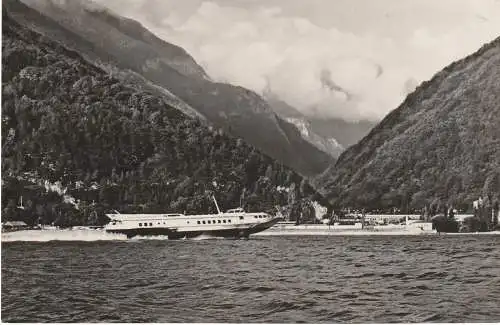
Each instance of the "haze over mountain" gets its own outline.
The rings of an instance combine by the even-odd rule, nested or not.
[[[74,42],[82,42],[48,18],[39,16],[20,7],[18,2],[3,1],[2,15],[2,220],[23,220],[31,225],[41,223],[69,226],[106,223],[104,213],[116,209],[122,212],[153,213],[168,212],[205,213],[216,210],[208,198],[213,192],[225,209],[242,205],[248,211],[272,211],[278,206],[286,210],[292,218],[314,218],[313,200],[322,199],[302,176],[239,139],[229,135],[220,129],[205,125],[202,120],[186,115],[166,102],[162,96],[123,82],[86,60],[77,52],[63,46],[49,37],[35,32],[17,23],[10,15],[12,9],[23,10],[26,15],[23,21],[38,24],[43,21],[45,28],[61,38],[70,35]],[[205,78],[201,70],[191,70],[201,79]],[[22,209],[16,208],[20,196],[24,205]]]
[[[138,20],[161,38],[179,45],[188,51],[213,79],[247,87],[261,94],[267,87],[279,98],[309,117],[338,118],[348,121],[367,120],[377,122],[398,105],[422,82],[450,63],[473,52],[496,37],[500,27],[500,2],[493,0],[375,0],[254,0],[250,1],[216,0],[96,0],[102,4],[125,16]]]
[[[308,118],[296,109],[280,99],[271,92],[265,92],[264,97],[271,107],[277,114],[290,123],[296,126],[296,127],[300,132],[302,137],[319,149],[331,155],[332,157],[337,158],[345,148],[342,144],[337,141],[335,137],[326,135],[322,135],[315,130],[309,121]]]
[[[480,196],[489,198],[489,204],[500,199],[500,37],[469,56],[451,64],[418,87],[400,106],[385,117],[366,137],[343,153],[335,164],[319,178],[317,184],[335,205],[373,209],[378,208],[396,207],[405,210],[409,208],[420,208],[438,202],[462,208],[468,207]]]
[[[118,16],[101,6],[87,1],[59,1],[41,0],[24,2],[32,8],[13,0],[8,0],[6,4],[17,21],[57,40],[81,53],[96,64],[123,80],[149,91],[154,91],[172,105],[191,115],[200,114],[210,122],[225,129],[233,135],[241,137],[262,151],[304,175],[313,176],[325,170],[333,158],[302,137],[300,131],[275,113],[266,101],[256,93],[244,88],[211,81],[205,72],[183,49],[159,39],[137,22]]]
[[[301,131],[302,137],[323,151],[328,153],[333,157],[337,158],[346,148],[354,144],[366,135],[376,123],[368,121],[349,122],[339,118],[328,118],[307,116],[285,102],[281,100],[272,94],[265,94],[266,99],[272,108],[282,117],[287,121],[295,125]]]
[[[340,118],[305,115],[299,110],[280,99],[267,88],[264,92],[264,96],[275,112],[288,121],[296,125],[300,129],[305,130],[310,135],[304,137],[322,150],[329,153],[336,158],[346,148],[354,144],[365,136],[377,123],[365,120],[362,121],[350,122]]]

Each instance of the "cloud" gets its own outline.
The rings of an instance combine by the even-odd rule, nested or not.
[[[494,0],[381,0],[377,1],[347,0],[293,0],[213,1],[191,0],[180,1],[164,0],[99,0],[116,12],[138,20],[162,38],[185,48],[206,70],[213,79],[240,85],[261,93],[267,88],[305,114],[344,118],[348,120],[368,119],[378,120],[401,103],[408,92],[448,64],[475,51],[483,44],[497,37],[500,30],[500,3]]]
[[[352,95],[347,91],[343,89],[339,86],[332,80],[331,71],[327,69],[322,69],[320,75],[320,80],[323,86],[333,92],[339,92],[345,96],[345,100],[348,101],[352,99]]]

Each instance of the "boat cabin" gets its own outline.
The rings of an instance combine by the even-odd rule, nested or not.
[[[245,212],[243,208],[239,207],[240,208],[230,209],[225,212],[227,213],[245,213]]]

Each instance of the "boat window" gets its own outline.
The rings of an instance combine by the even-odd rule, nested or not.
[[[242,216],[239,217],[241,221],[242,220],[245,218]]]
[[[221,223],[221,220],[218,220],[218,223]]]
[[[139,223],[139,226],[142,227],[142,223]]]
[[[198,224],[202,223],[198,220],[197,223]]]
[[[211,220],[208,220],[207,223],[210,224],[211,224]]]
[[[228,219],[228,223],[231,223],[231,219]]]
[[[153,224],[151,223],[148,224],[151,226],[153,226]]]
[[[215,224],[216,222],[216,220],[211,221]]]
[[[159,225],[162,223],[158,222],[158,226]]]
[[[189,224],[189,221],[187,221],[187,224]]]
[[[226,220],[224,218],[223,223],[226,223]]]
[[[206,221],[204,220],[201,222],[204,224],[206,224]]]

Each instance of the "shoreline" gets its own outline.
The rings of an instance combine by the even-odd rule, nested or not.
[[[52,229],[40,230],[24,230],[2,233],[0,242],[40,242],[63,241],[130,241],[124,236],[107,233],[101,229],[62,229],[60,230]],[[380,231],[313,231],[265,231],[258,233],[252,234],[251,238],[254,237],[316,236],[348,236],[352,237],[375,236],[467,236],[489,236],[500,235],[500,231],[468,233],[439,233],[419,232],[397,231],[388,232]],[[164,240],[168,240],[168,238],[162,237],[145,237],[139,239]]]
[[[419,232],[397,231],[388,232],[380,231],[280,231],[267,232],[265,231],[260,233],[255,234],[252,236],[444,236],[467,235],[500,235],[500,231],[481,232],[467,233],[441,233]]]

